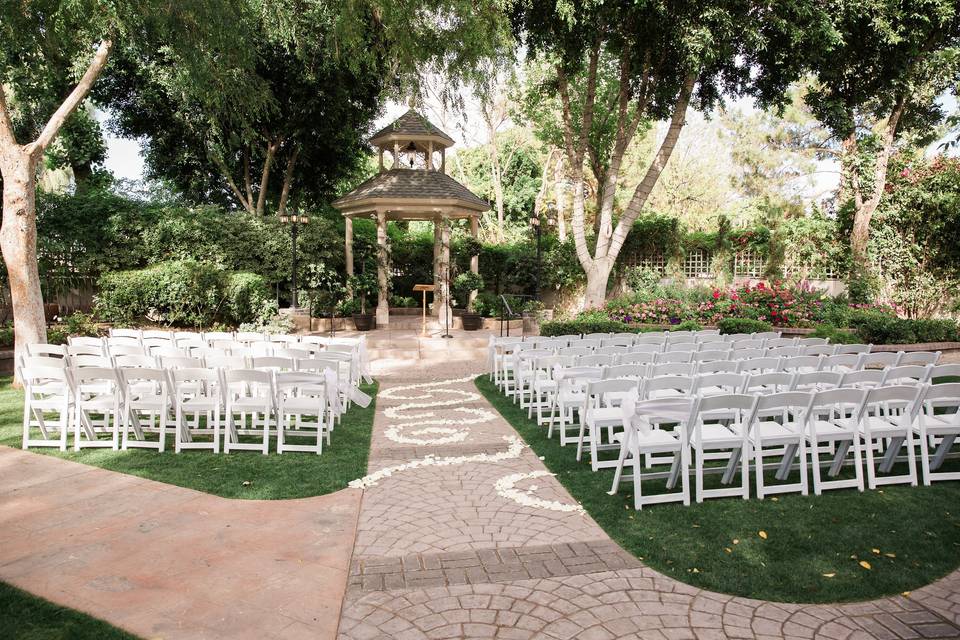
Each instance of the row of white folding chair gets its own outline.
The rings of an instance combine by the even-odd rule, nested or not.
[[[802,389],[820,389],[832,386],[853,386],[865,388],[895,384],[921,384],[936,379],[960,374],[960,365],[906,365],[876,369],[859,369],[824,371],[806,357],[773,359],[765,358],[739,362],[736,369],[722,370],[718,367],[698,368],[691,364],[673,363],[646,365],[639,364],[603,367],[593,366],[554,366],[551,384],[541,377],[534,388],[535,396],[531,397],[529,415],[536,409],[538,424],[549,424],[548,437],[552,437],[554,425],[558,425],[561,446],[569,442],[567,424],[573,425],[575,412],[580,412],[581,441],[577,448],[579,460],[588,389],[593,381],[623,378],[640,379],[644,390],[661,390],[657,395],[674,395],[683,391],[685,383],[689,391],[710,388],[709,392],[766,393]],[[712,380],[699,388],[694,381],[708,378]],[[744,382],[747,386],[738,389],[733,379]],[[545,417],[543,409],[548,407],[550,412]]]
[[[918,438],[924,482],[960,479],[960,474],[936,472],[960,431],[960,384],[889,386],[866,389],[841,388],[812,392],[789,392],[767,395],[727,394],[708,397],[695,396],[641,401],[636,391],[630,393],[624,403],[624,431],[618,435],[621,446],[611,493],[616,492],[626,464],[633,467],[635,509],[651,503],[678,501],[689,504],[689,459],[693,454],[697,502],[710,497],[738,496],[748,500],[751,456],[757,495],[761,499],[769,494],[791,492],[807,493],[807,452],[811,454],[816,495],[825,489],[852,487],[864,490],[862,457],[865,452],[868,488],[897,483],[918,484],[914,438]],[[672,463],[666,488],[673,490],[680,481],[681,491],[644,497],[641,486],[645,455],[670,454]],[[709,452],[728,451],[722,484],[731,484],[739,467],[741,482],[739,487],[712,489],[704,488],[704,463]],[[854,479],[822,480],[819,454],[823,444],[837,445],[828,475],[837,477],[852,451]],[[768,486],[764,474],[767,453],[781,457],[774,477],[779,482]],[[890,472],[901,450],[906,450],[907,474],[879,476]],[[879,467],[874,464],[873,449],[887,444]],[[786,482],[798,459],[799,482]],[[936,435],[941,443],[932,454],[928,445]],[[669,431],[657,427],[670,423],[678,426]]]
[[[181,369],[92,367],[76,369],[59,366],[28,366],[19,370],[25,386],[23,446],[57,446],[65,451],[71,422],[74,430],[74,448],[103,447],[119,448],[122,429],[122,447],[150,447],[163,452],[169,413],[174,412],[176,429],[176,451],[187,448],[210,448],[219,453],[221,413],[224,408],[227,419],[223,450],[256,448],[268,453],[270,415],[276,415],[279,453],[283,452],[291,415],[296,414],[295,427],[301,429],[305,416],[312,415],[317,395],[323,411],[316,413],[317,442],[313,445],[319,454],[322,447],[319,437],[324,434],[328,442],[339,401],[336,394],[336,375],[330,368],[320,372],[282,372],[242,369]],[[238,412],[245,423],[248,414],[255,430],[259,429],[261,440],[256,446],[240,441],[238,434],[248,434],[250,429],[238,431],[235,422]],[[211,442],[195,442],[193,436],[200,434],[212,436]],[[145,431],[157,432],[157,440],[144,438]],[[139,422],[148,417],[150,425],[146,431]],[[41,438],[30,437],[33,427],[40,431]],[[287,398],[293,388],[300,399]],[[57,439],[50,436],[51,430],[59,431]],[[286,450],[304,450],[300,444]],[[49,413],[57,414],[56,420],[44,416]],[[99,438],[103,434],[110,436],[107,440]]]

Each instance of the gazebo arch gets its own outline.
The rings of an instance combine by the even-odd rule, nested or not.
[[[434,222],[434,313],[442,324],[451,315],[449,284],[442,275],[446,273],[450,259],[450,224],[453,220],[470,219],[471,235],[476,239],[480,214],[490,208],[488,203],[445,173],[445,149],[455,145],[455,141],[412,108],[395,121],[375,134],[369,142],[378,148],[379,173],[332,203],[345,217],[345,252],[347,276],[353,275],[352,218],[365,217],[376,219],[377,227],[379,301],[376,312],[377,326],[389,325],[389,294],[387,264],[387,221],[392,220],[428,220]],[[471,271],[478,272],[478,257],[471,258]],[[385,166],[385,154],[390,154],[391,168]]]

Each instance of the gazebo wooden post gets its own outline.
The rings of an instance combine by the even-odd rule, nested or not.
[[[347,278],[346,291],[347,297],[353,299],[352,285],[349,280],[354,274],[353,246],[353,225],[352,218],[348,216],[345,220],[345,269]]]
[[[469,219],[470,223],[470,230],[471,236],[474,240],[478,240],[479,231],[478,216],[471,215]],[[470,256],[470,271],[475,274],[479,274],[479,255],[475,254]],[[471,290],[469,301],[471,305],[479,293],[475,290]]]
[[[445,214],[440,220],[441,236],[441,250],[439,264],[439,274],[441,285],[439,289],[441,293],[440,298],[440,310],[438,320],[442,327],[449,326],[451,329],[453,325],[453,319],[451,305],[451,297],[449,277],[450,261],[450,227],[449,220]],[[449,319],[449,325],[445,324]]]
[[[434,218],[433,223],[434,228],[433,275],[433,282],[435,286],[434,295],[434,303],[431,315],[438,316],[440,311],[441,281],[440,259],[441,253],[441,242],[442,236],[440,222],[441,218],[439,216]]]
[[[379,298],[376,310],[376,326],[388,327],[389,323],[389,301],[388,270],[387,230],[386,211],[379,208],[376,212],[377,228],[377,270]]]

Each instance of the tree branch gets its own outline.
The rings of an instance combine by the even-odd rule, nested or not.
[[[17,142],[10,117],[5,95],[2,84],[0,84],[0,151],[4,151],[17,146]]]
[[[242,162],[243,162],[243,174],[246,192],[246,200],[249,205],[248,209],[253,213],[252,204],[253,206],[253,192],[250,165],[250,145],[248,144],[244,146]]]
[[[257,203],[256,208],[257,215],[263,215],[264,211],[269,178],[270,173],[274,157],[280,142],[280,140],[268,142],[267,147],[267,153],[262,171]]]
[[[112,41],[108,39],[103,39],[100,44],[90,64],[79,82],[51,117],[36,140],[26,146],[29,155],[41,155],[56,136],[67,118],[73,113],[89,93],[94,83],[106,64],[112,47]]]
[[[288,160],[285,172],[283,185],[279,202],[278,211],[278,215],[284,215],[286,211],[286,207],[291,186],[294,168],[298,158],[299,150],[299,146],[296,146]]]
[[[219,166],[228,186],[243,208],[250,213],[254,213],[249,201],[245,198],[237,186],[230,174],[230,172],[224,161],[218,156],[214,156],[214,162]]]

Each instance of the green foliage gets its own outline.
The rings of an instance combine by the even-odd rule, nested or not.
[[[293,319],[290,315],[279,313],[277,302],[274,300],[264,300],[258,310],[253,321],[240,324],[238,328],[241,331],[251,331],[260,332],[268,334],[287,334],[292,333],[295,327]]]
[[[703,329],[703,325],[695,320],[686,320],[671,327],[669,331],[699,331]]]
[[[495,142],[501,166],[504,216],[506,222],[522,227],[529,226],[528,218],[532,214],[536,197],[540,187],[542,173],[540,151],[537,145],[523,128],[514,127],[496,135]],[[464,183],[475,193],[489,202],[495,202],[495,194],[489,149],[488,145],[464,148],[457,153],[457,165],[463,172]]]
[[[900,344],[960,341],[960,331],[956,322],[952,320],[920,319],[904,319],[891,314],[873,310],[856,310],[850,313],[849,324],[862,342],[877,344]]]
[[[259,318],[265,304],[271,303],[262,279],[254,274],[231,274],[213,264],[191,260],[181,260],[161,263],[141,270],[110,272],[100,278],[96,306],[98,315],[108,321],[128,323],[143,318],[174,326],[209,327],[219,319],[235,324]]]
[[[809,337],[822,338],[828,339],[831,344],[852,344],[860,342],[860,338],[855,332],[839,329],[830,324],[821,324],[815,328],[815,330],[809,334]]]
[[[49,344],[60,345],[67,344],[69,335],[64,329],[57,327],[49,327],[47,330],[47,341]]]
[[[14,330],[12,326],[4,326],[0,328],[0,347],[13,347],[15,338],[14,334]]]
[[[71,336],[100,336],[103,332],[97,324],[92,316],[82,312],[78,311],[66,316],[63,320],[64,329]]]
[[[722,318],[716,325],[721,334],[752,333],[771,331],[773,327],[769,322],[746,318]]]
[[[452,289],[455,299],[460,301],[467,302],[471,292],[475,290],[480,291],[484,286],[484,281],[481,275],[467,271],[458,275],[454,280],[452,284]],[[472,311],[472,305],[468,305],[468,310]]]
[[[602,317],[584,317],[566,321],[553,321],[542,323],[540,327],[540,335],[545,336],[553,336],[595,333],[605,333],[628,332],[633,330],[627,324]]]
[[[234,322],[241,323],[250,322],[256,320],[267,301],[276,304],[275,300],[271,300],[269,289],[263,277],[254,273],[242,272],[228,274],[224,287],[225,316]]]
[[[390,296],[390,307],[405,308],[416,308],[421,304],[413,297],[409,296]]]

